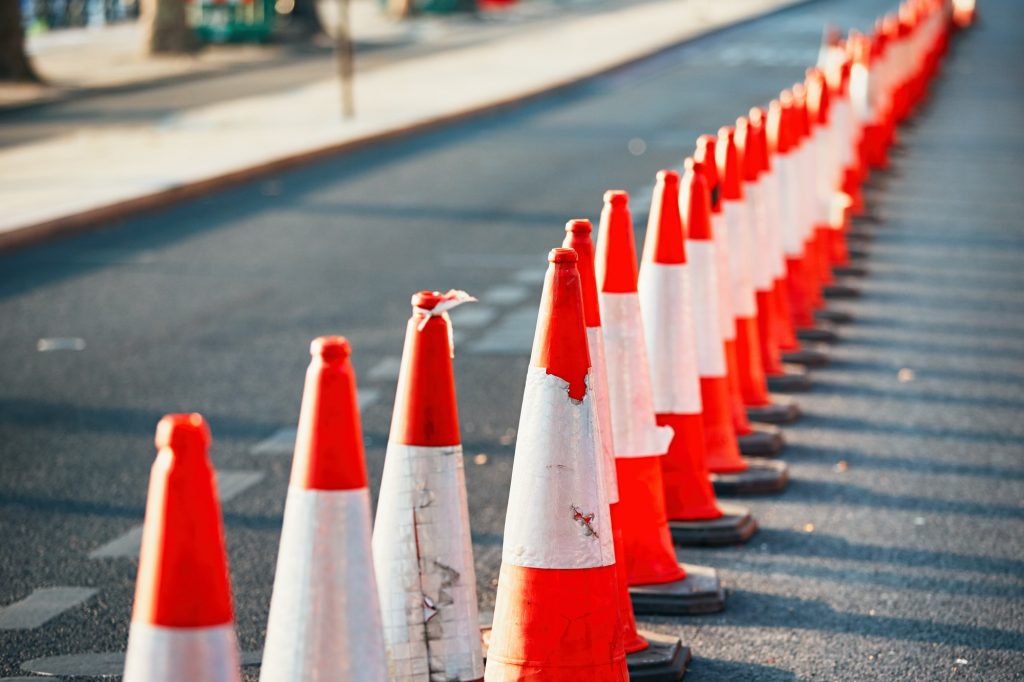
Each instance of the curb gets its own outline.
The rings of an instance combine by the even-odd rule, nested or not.
[[[364,136],[360,138],[292,154],[209,178],[176,186],[81,212],[13,229],[0,235],[0,252],[9,252],[53,239],[101,229],[128,218],[167,207],[183,200],[193,199],[269,175],[350,151],[424,132],[436,130],[469,119],[510,109],[577,86],[664,54],[683,46],[751,23],[814,3],[820,0],[796,0],[788,4],[703,30],[666,45],[656,47],[611,66],[605,66],[559,81],[542,85],[528,91],[469,108]]]

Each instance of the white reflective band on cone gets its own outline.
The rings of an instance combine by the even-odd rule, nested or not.
[[[644,262],[641,266],[638,281],[639,297],[650,365],[654,411],[658,414],[701,414],[702,408],[696,352],[697,341],[693,320],[692,294],[687,265]]]
[[[813,236],[817,198],[816,191],[815,144],[816,136],[812,135],[804,140],[800,149],[798,158],[799,170],[799,180],[793,189],[801,211],[800,221],[802,232],[802,238],[805,244]]]
[[[749,194],[742,200],[725,202],[723,208],[729,239],[730,251],[727,255],[729,270],[729,285],[731,296],[731,313],[736,318],[750,318],[756,316],[756,301],[754,291],[753,241],[756,237],[755,232],[757,228],[750,218],[752,210],[749,204],[752,198]],[[732,325],[735,330],[735,320]]]
[[[779,223],[783,249],[786,256],[793,258],[799,258],[803,253],[803,233],[800,221],[801,213],[798,206],[794,205],[795,189],[798,182],[798,168],[795,164],[796,158],[791,154],[776,155],[776,162],[775,166],[778,180]]]
[[[586,329],[592,366],[591,375],[594,381],[594,407],[597,419],[600,459],[605,485],[605,495],[610,505],[619,502],[613,438],[612,423],[603,332],[601,327],[587,327]]]
[[[748,219],[752,228],[751,233],[752,237],[750,250],[752,282],[755,298],[755,314],[756,312],[756,291],[766,292],[770,290],[773,284],[772,245],[765,200],[765,184],[762,179],[745,185],[748,209]]]
[[[731,341],[736,339],[736,328],[732,301],[730,267],[731,234],[728,228],[724,212],[711,215],[713,240],[715,244],[716,270],[719,274],[718,279],[718,305],[720,328],[721,335],[724,341]],[[724,210],[725,200],[722,204]]]
[[[828,146],[830,143],[828,127],[819,127],[812,146],[813,160],[811,164],[812,174],[810,179],[813,184],[807,185],[815,190],[810,195],[814,227],[827,224],[829,215],[828,207],[831,201],[831,195],[834,191],[834,175]]]
[[[783,245],[781,209],[781,188],[776,164],[763,178],[765,190],[762,195],[765,199],[768,231],[771,245],[770,262],[772,275],[775,280],[783,278],[786,272],[785,253]]]
[[[240,665],[236,635],[232,624],[198,628],[163,627],[150,624],[133,622],[130,627],[129,640],[125,663],[123,682],[236,682],[240,680]]]
[[[851,102],[856,119],[863,124],[870,124],[876,121],[870,95],[870,72],[866,66],[855,62],[851,67],[849,87]]]
[[[645,336],[637,293],[602,293],[600,294],[611,417],[615,458],[658,456],[666,454],[673,435],[672,427],[660,427],[656,425]]]
[[[394,682],[428,682],[436,676],[448,680],[475,680],[483,676],[484,667],[480,640],[476,587],[461,444],[441,448],[388,443],[374,526],[372,548],[384,635],[388,653],[388,679]]]
[[[528,370],[513,466],[504,534],[502,561],[515,566],[552,569],[590,568],[611,565],[615,560],[608,504],[597,463],[594,408],[589,387],[582,402],[569,398],[567,381],[548,373],[545,368],[531,366]]]
[[[700,377],[726,377],[726,366],[723,341],[720,335],[717,321],[718,289],[716,266],[715,246],[712,242],[701,240],[687,240],[686,245],[693,289],[694,321],[697,338],[697,364]]]
[[[372,557],[369,493],[367,489],[323,491],[290,487],[288,491],[260,678],[261,682],[305,682],[309,680],[330,678],[352,682],[379,682],[387,679],[386,658]]]

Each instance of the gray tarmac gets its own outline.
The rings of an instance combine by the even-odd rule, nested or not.
[[[893,3],[876,0],[816,2],[692,42],[648,61],[518,108],[346,155],[91,233],[0,256],[0,605],[13,604],[46,587],[84,588],[37,593],[36,602],[86,597],[36,627],[23,627],[26,613],[0,609],[0,678],[24,676],[23,664],[51,657],[124,651],[137,564],[127,556],[89,556],[142,522],[155,423],[163,413],[197,409],[212,423],[214,463],[237,482],[224,510],[240,644],[249,653],[262,647],[290,460],[286,435],[266,444],[279,430],[295,427],[310,339],[329,332],[349,335],[360,380],[372,491],[379,482],[394,390],[393,374],[413,291],[457,287],[478,295],[482,303],[456,310],[456,367],[481,609],[493,604],[517,420],[545,254],[560,242],[568,218],[597,216],[605,188],[649,191],[657,169],[678,165],[698,134],[713,131],[797,79],[815,58],[822,24],[863,27]],[[785,428],[792,485],[779,497],[746,499],[762,529],[743,547],[684,550],[681,560],[717,567],[730,595],[722,614],[642,620],[643,627],[680,636],[695,654],[687,680],[1024,680],[1024,295],[1024,195],[1024,91],[1020,77],[1024,5],[1009,0],[982,2],[979,24],[958,38],[927,103],[903,131],[888,173],[874,175],[866,194],[874,216],[862,298],[839,305],[856,316],[833,349],[833,365],[815,372],[815,390],[798,398],[805,418]],[[638,233],[646,217],[645,198],[637,197]],[[75,658],[64,680],[86,664]]]

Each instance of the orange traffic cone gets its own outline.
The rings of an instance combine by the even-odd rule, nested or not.
[[[412,682],[429,676],[459,682],[482,680],[484,671],[472,546],[452,362],[452,328],[446,311],[464,302],[475,300],[459,290],[445,293],[422,291],[412,297],[413,314],[407,324],[405,344],[374,526],[372,546],[391,680]]]
[[[718,545],[745,542],[758,528],[747,508],[730,505],[719,505],[711,485],[706,465],[700,382],[696,356],[697,336],[694,328],[692,296],[679,208],[679,175],[675,171],[663,170],[658,173],[648,223],[638,284],[640,304],[652,379],[653,403],[658,424],[673,427],[674,435],[667,454],[662,460],[662,471],[669,528],[675,543],[681,545]]]
[[[616,479],[604,344],[594,262],[594,248],[592,240],[592,224],[588,219],[574,219],[565,225],[566,236],[562,246],[575,250],[578,258],[577,267],[581,283],[585,321],[592,365],[593,393],[597,417],[613,534],[620,616],[623,627],[623,640],[631,679],[675,681],[682,676],[691,653],[677,638],[655,633],[638,631],[629,592],[619,506],[618,484]]]
[[[206,453],[211,439],[208,426],[200,414],[174,414],[163,417],[156,430],[157,457],[151,471],[133,611],[123,679],[129,682],[229,682],[241,680],[220,508],[212,467]]]
[[[792,331],[788,317],[788,308],[782,305],[786,274],[786,264],[782,241],[780,210],[781,195],[778,174],[771,162],[767,144],[767,113],[762,109],[752,108],[749,113],[752,150],[759,164],[759,223],[763,225],[766,248],[759,253],[760,267],[755,282],[758,317],[758,331],[762,360],[769,389],[774,391],[793,392],[808,391],[812,385],[810,377],[803,365],[783,364],[780,349],[783,338]]]
[[[614,548],[604,482],[600,467],[599,434],[590,384],[590,366],[576,253],[571,248],[551,251],[521,414],[505,526],[503,552],[485,678],[489,682],[532,679],[557,681],[596,680],[624,681],[628,679],[617,600]]]
[[[742,394],[739,348],[749,355],[757,340],[749,337],[757,331],[749,326],[743,327],[744,339],[739,339],[740,318],[752,319],[756,314],[756,300],[754,292],[752,267],[754,231],[757,227],[751,223],[744,200],[740,158],[735,145],[735,130],[727,127],[720,130],[718,140],[711,136],[703,136],[699,139],[694,159],[704,169],[709,188],[714,186],[716,178],[720,178],[720,192],[724,227],[729,233],[729,253],[724,267],[718,270],[718,280],[728,282],[729,290],[724,294],[732,297],[734,339],[725,343],[728,386],[732,404],[733,420],[741,453],[758,456],[776,456],[784,449],[785,441],[778,426],[750,423]],[[715,243],[716,254],[720,246]]]
[[[622,191],[605,192],[597,251],[596,265],[608,369],[613,438],[619,487],[621,517],[626,557],[626,570],[636,613],[699,613],[721,610],[725,600],[714,570],[681,566],[676,558],[667,521],[661,463],[673,436],[671,427],[656,425],[645,338],[637,289],[638,274],[632,225],[628,207],[628,195]]]
[[[723,494],[776,492],[785,488],[789,473],[784,463],[754,458],[749,460],[740,457],[732,422],[723,345],[716,322],[717,308],[717,276],[715,246],[711,238],[709,194],[702,165],[689,158],[685,162],[685,172],[681,193],[681,212],[684,222],[687,254],[693,288],[694,318],[697,331],[697,364],[700,377],[707,468],[712,472],[716,493]]]
[[[351,348],[344,337],[321,337],[312,342],[301,408],[260,675],[261,682],[273,682],[318,679],[387,679],[388,671],[371,547],[370,499],[367,484],[360,419],[356,397],[356,377],[349,359]]]
[[[805,270],[805,207],[801,190],[801,157],[795,145],[798,123],[795,119],[794,101],[791,93],[783,92],[779,99],[770,104],[767,120],[767,135],[773,158],[772,164],[777,174],[779,203],[777,219],[781,228],[782,244],[785,255],[786,271],[782,280],[783,288],[776,292],[775,301],[778,313],[778,338],[783,361],[811,366],[822,366],[829,362],[828,350],[818,347],[805,348],[799,341],[796,331],[798,326],[814,324],[809,297],[806,290],[807,274]]]
[[[749,419],[777,424],[793,422],[800,417],[800,409],[794,401],[783,396],[773,396],[769,393],[762,353],[763,345],[760,334],[762,312],[758,304],[772,287],[772,269],[770,256],[773,246],[764,203],[763,188],[760,178],[762,162],[758,155],[759,151],[752,140],[754,135],[750,121],[744,116],[737,119],[735,133],[724,143],[734,145],[737,157],[740,161],[745,198],[741,206],[747,218],[748,232],[746,262],[750,276],[748,282],[743,282],[748,300],[745,306],[737,307],[737,339],[738,377],[742,400]],[[775,343],[773,336],[768,343]]]

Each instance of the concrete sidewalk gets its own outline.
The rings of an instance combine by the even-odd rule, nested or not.
[[[466,41],[465,45],[362,72],[356,80],[357,118],[341,121],[339,85],[331,79],[284,91],[190,109],[154,124],[86,125],[69,134],[0,149],[0,245],[6,247],[113,220],[268,171],[349,147],[506,104],[563,86],[645,56],[702,33],[791,4],[798,0],[658,0],[627,6],[607,4],[601,12],[572,10],[574,4],[560,4],[558,22],[525,23],[519,28],[496,33],[494,40]]]

